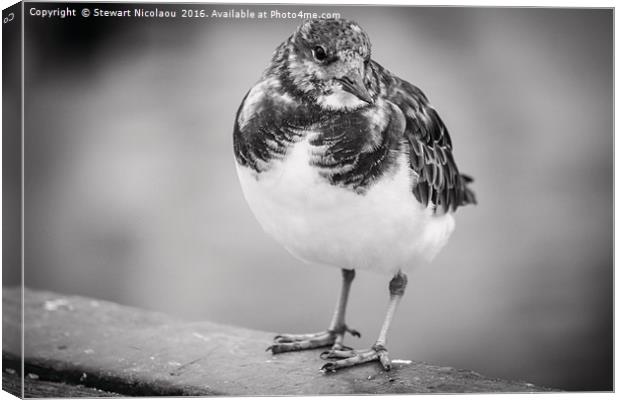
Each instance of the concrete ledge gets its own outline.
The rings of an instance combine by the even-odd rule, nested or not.
[[[30,376],[25,378],[25,385],[24,398],[43,398],[47,397],[62,398],[76,398],[85,397],[89,398],[104,397],[121,397],[122,395],[80,385],[68,384],[60,382],[55,382],[40,380],[38,376],[30,374]],[[12,394],[17,397],[21,397],[22,379],[16,374],[4,373],[2,379],[2,390]]]
[[[24,347],[25,371],[44,381],[57,382],[126,395],[211,395],[289,395],[489,392],[537,392],[550,390],[525,383],[488,378],[471,371],[431,365],[421,362],[397,363],[390,372],[384,372],[376,362],[328,374],[318,371],[325,362],[319,358],[320,350],[273,355],[264,351],[275,334],[204,322],[185,322],[163,314],[135,309],[104,301],[26,289],[24,294],[25,342]],[[20,372],[19,351],[20,343],[14,339],[20,323],[18,313],[4,312],[3,317],[3,374]],[[17,309],[19,302],[19,290],[3,288],[3,310]]]

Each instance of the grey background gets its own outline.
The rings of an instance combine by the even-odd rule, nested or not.
[[[299,20],[67,20],[26,19],[26,99],[25,158],[26,286],[102,298],[196,320],[204,319],[274,332],[312,332],[326,328],[341,284],[338,269],[303,265],[263,233],[243,200],[234,169],[231,132],[235,113],[244,94],[258,78],[276,46],[293,31]],[[612,386],[612,75],[612,10],[360,7],[315,7],[298,5],[277,9],[335,11],[360,23],[372,38],[374,60],[423,89],[450,129],[460,170],[474,176],[479,205],[458,210],[456,234],[435,261],[410,275],[408,291],[397,314],[388,343],[392,356],[473,369],[486,374],[572,390],[610,390]],[[359,273],[354,283],[348,318],[350,325],[363,333],[362,339],[347,339],[349,346],[368,346],[376,339],[386,306],[388,276]],[[277,8],[273,6],[250,6],[252,10]],[[15,283],[16,277],[5,276],[5,284]]]

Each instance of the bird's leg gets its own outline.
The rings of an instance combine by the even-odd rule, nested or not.
[[[351,284],[355,276],[355,270],[342,269],[343,280],[339,298],[337,302],[335,310],[328,331],[333,333],[335,337],[332,349],[337,350],[343,349],[346,347],[341,344],[344,338],[344,334],[348,332],[354,336],[361,337],[360,333],[355,330],[348,328],[345,322],[345,316]]]
[[[341,290],[329,328],[325,331],[309,334],[283,334],[277,335],[274,339],[274,344],[267,349],[272,351],[273,354],[284,352],[310,349],[322,347],[331,346],[333,350],[338,350],[349,349],[342,344],[345,333],[348,332],[354,336],[360,337],[361,335],[356,331],[347,327],[345,320],[346,310],[351,284],[355,276],[355,270],[351,269],[342,269],[342,275],[343,277]]]
[[[389,286],[390,294],[390,299],[386,315],[377,340],[373,346],[369,349],[361,350],[340,350],[332,349],[321,354],[321,358],[339,358],[340,360],[327,363],[321,369],[324,371],[331,371],[376,360],[378,360],[386,371],[391,369],[391,364],[386,347],[387,334],[397,307],[404,293],[407,283],[407,278],[405,274],[399,271],[390,282]]]

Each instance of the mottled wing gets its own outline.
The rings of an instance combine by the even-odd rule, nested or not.
[[[426,97],[421,90],[407,82],[391,76],[389,80],[388,99],[399,107],[405,116],[406,124],[404,136],[409,144],[411,168],[418,174],[418,181],[412,190],[414,195],[422,204],[428,205],[430,201],[445,212],[449,210],[453,211],[460,206],[476,203],[475,195],[466,185],[473,180],[466,175],[460,174],[453,157],[451,140],[447,129],[436,111],[430,106]]]
[[[295,127],[296,119],[293,111],[296,105],[283,97],[278,84],[271,81],[263,81],[254,86],[244,98],[238,110],[235,120],[233,135],[235,157],[239,165],[248,167],[259,173],[268,169],[271,161],[275,159],[282,159],[288,147],[300,135]]]

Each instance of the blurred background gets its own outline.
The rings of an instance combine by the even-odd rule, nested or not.
[[[292,33],[301,20],[167,19],[104,18],[44,19],[27,16],[25,67],[25,282],[28,287],[89,296],[163,312],[191,320],[206,320],[275,332],[314,332],[327,328],[341,283],[338,269],[303,265],[263,233],[246,205],[237,181],[232,152],[232,126],[239,102],[264,70],[275,47]],[[479,206],[458,209],[456,232],[437,260],[411,274],[407,292],[395,319],[388,345],[393,357],[473,369],[484,374],[570,390],[612,390],[612,264],[613,18],[612,10],[569,9],[261,6],[242,7],[261,10],[337,12],[362,24],[373,42],[373,59],[423,89],[450,129],[460,170],[474,176]],[[359,348],[374,343],[387,305],[389,276],[358,273],[352,291],[347,322],[364,334],[361,339],[348,338],[346,343]],[[4,285],[16,284],[19,277],[6,273]],[[126,4],[107,4],[106,9],[134,8]],[[204,5],[208,12],[232,7]]]

